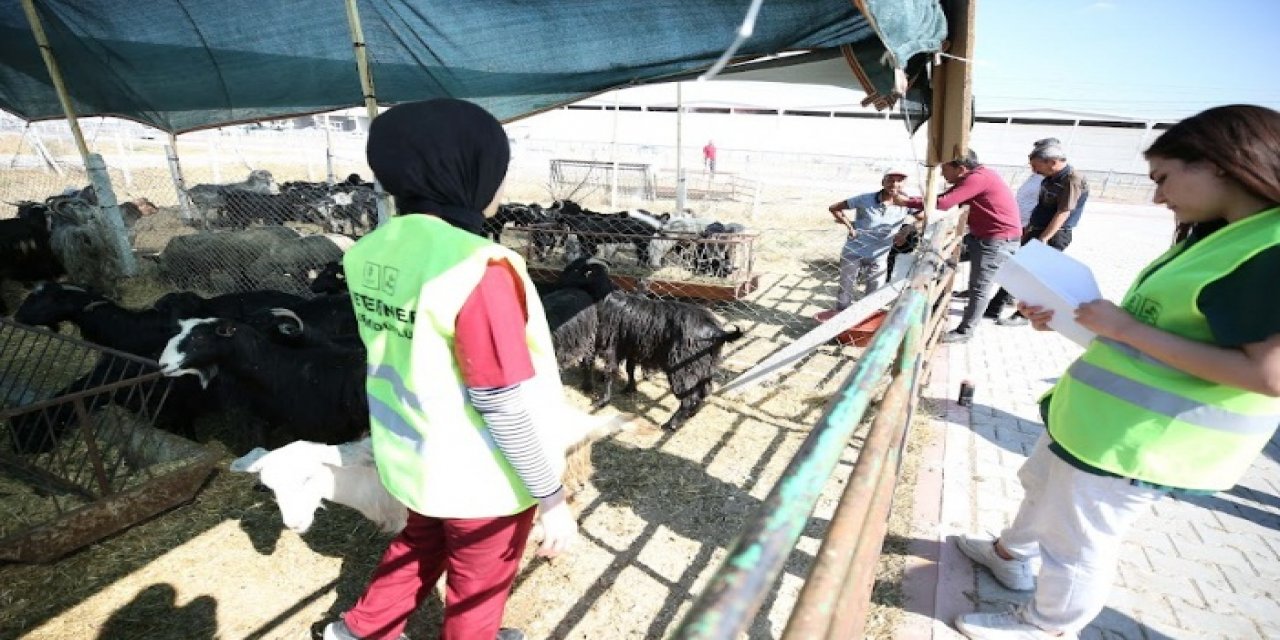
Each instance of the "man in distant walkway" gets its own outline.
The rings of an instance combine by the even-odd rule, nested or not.
[[[717,150],[713,141],[709,140],[707,144],[703,148],[704,164],[711,174],[714,174],[716,169],[716,158]]]
[[[885,270],[889,254],[902,224],[908,217],[914,215],[910,208],[896,205],[893,200],[900,195],[907,176],[906,171],[894,169],[883,174],[881,190],[854,196],[830,205],[828,209],[834,219],[850,228],[849,234],[841,252],[837,311],[845,309],[853,302],[859,276],[864,275],[869,290],[874,289],[880,274]],[[844,211],[854,212],[851,221]]]
[[[962,204],[969,205],[968,223],[969,231],[964,240],[970,257],[969,298],[962,319],[955,329],[943,336],[942,341],[949,343],[968,342],[976,330],[980,314],[986,307],[994,291],[994,273],[1016,251],[1021,234],[1019,215],[1013,192],[996,172],[979,163],[977,156],[971,149],[963,158],[945,163],[941,168],[942,177],[953,186],[938,198],[937,207],[940,212]],[[912,208],[923,208],[922,199],[896,196],[893,203]]]
[[[1081,216],[1089,194],[1088,183],[1084,176],[1070,165],[1061,146],[1053,144],[1035,147],[1029,155],[1029,162],[1033,172],[1043,177],[1039,198],[1027,226],[1023,231],[1022,244],[1038,239],[1051,247],[1063,252],[1072,241],[1072,232]],[[999,318],[1009,297],[1003,289],[992,301],[985,312],[988,317]],[[997,320],[997,324],[1004,326],[1018,326],[1027,324],[1027,320],[1020,314],[1016,313],[1010,317]]]

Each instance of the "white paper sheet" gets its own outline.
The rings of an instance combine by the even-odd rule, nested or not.
[[[1053,310],[1054,316],[1049,326],[1079,345],[1086,347],[1096,335],[1074,321],[1074,311],[1079,305],[1102,297],[1096,281],[1088,266],[1069,256],[1048,246],[1037,239],[1025,245],[996,272],[995,280],[1021,302]]]

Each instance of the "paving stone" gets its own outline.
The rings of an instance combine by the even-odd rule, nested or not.
[[[1280,557],[1262,536],[1255,533],[1243,531],[1225,531],[1193,522],[1194,527],[1206,546],[1229,547],[1237,549],[1249,560],[1250,564],[1267,563],[1280,561]]]
[[[1187,607],[1174,609],[1179,622],[1179,626],[1202,636],[1212,634],[1218,637],[1225,637],[1237,640],[1265,639],[1259,631],[1257,626],[1251,619],[1236,615],[1225,614],[1204,609]]]
[[[1200,580],[1207,581],[1221,588],[1234,588],[1234,584],[1227,581],[1217,566],[1213,565],[1207,565],[1174,555],[1170,555],[1151,549],[1144,549],[1145,554],[1154,571],[1152,582],[1157,584],[1162,579],[1180,577],[1185,580],[1193,577]],[[1246,572],[1252,574],[1250,570],[1239,567],[1229,566],[1220,568]]]
[[[1179,556],[1187,560],[1198,563],[1241,568],[1248,567],[1257,569],[1257,565],[1250,562],[1245,553],[1235,547],[1194,542],[1190,543],[1183,539],[1173,536],[1173,543],[1177,548]]]
[[[1223,613],[1237,613],[1257,621],[1270,621],[1280,624],[1280,603],[1268,595],[1256,596],[1237,593],[1229,589],[1222,589],[1215,585],[1193,579],[1208,602],[1210,609]]]
[[[1179,599],[1186,605],[1194,607],[1205,607],[1207,603],[1194,583],[1189,578],[1157,572],[1147,571],[1131,565],[1121,565],[1118,570],[1121,574],[1126,590],[1140,600],[1170,597]]]

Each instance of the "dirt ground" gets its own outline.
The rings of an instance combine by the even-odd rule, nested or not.
[[[250,478],[224,470],[231,455],[224,450],[223,466],[194,501],[48,566],[0,566],[0,637],[53,638],[302,638],[353,604],[387,540],[357,514],[340,506],[327,510],[304,537],[282,529],[271,494],[255,491]],[[524,628],[534,638],[658,638],[670,632],[720,561],[746,517],[755,510],[823,409],[827,389],[795,390],[773,386],[736,399],[714,398],[696,419],[676,434],[647,430],[596,443],[592,456],[595,472],[591,483],[576,501],[584,536],[572,555],[551,561],[526,558],[507,611],[506,624]],[[779,636],[853,459],[849,449],[778,585],[771,593],[747,637],[770,638]],[[661,381],[648,380],[635,397],[617,406],[660,421],[673,408]],[[434,596],[411,622],[410,637],[432,637],[441,609]],[[872,620],[886,626],[893,617],[883,610]]]

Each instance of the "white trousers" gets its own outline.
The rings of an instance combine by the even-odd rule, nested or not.
[[[1040,556],[1041,566],[1033,599],[1024,612],[1027,621],[1049,631],[1078,632],[1097,616],[1104,607],[1113,582],[1121,544],[1128,529],[1148,507],[1166,495],[1168,491],[1133,486],[1128,479],[1096,475],[1076,469],[1049,450],[1050,438],[1043,434],[1018,473],[1025,495],[1012,525],[1000,534],[1001,547],[1022,560]]]

